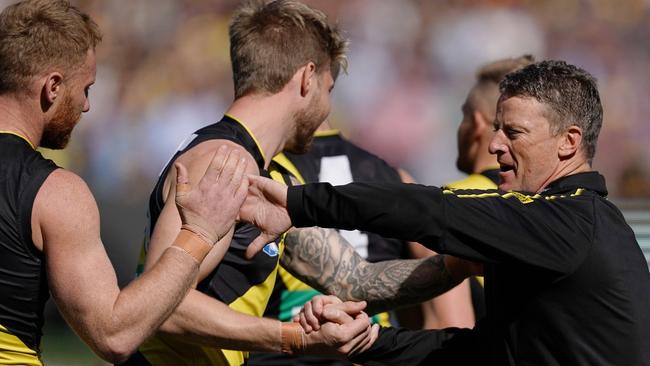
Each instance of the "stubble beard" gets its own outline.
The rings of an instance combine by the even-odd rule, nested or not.
[[[304,110],[298,111],[295,116],[295,132],[293,137],[287,141],[284,150],[296,154],[303,154],[310,150],[314,134],[320,124],[327,118],[324,112],[318,108],[317,104],[315,100]]]
[[[72,131],[80,119],[82,114],[75,108],[71,98],[67,93],[64,97],[63,102],[58,108],[49,122],[45,126],[42,137],[41,136],[40,146],[51,149],[63,149],[68,145]]]

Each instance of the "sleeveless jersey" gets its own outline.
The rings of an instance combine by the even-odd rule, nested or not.
[[[380,158],[356,146],[342,137],[337,130],[316,132],[311,149],[305,154],[285,154],[295,166],[306,182],[328,182],[337,185],[353,182],[376,182],[380,181],[401,182],[399,173]],[[287,322],[314,296],[320,293],[291,275],[281,267],[278,272],[278,278],[264,316],[274,318]],[[404,242],[398,240],[384,238],[374,233],[338,230],[341,234],[355,249],[361,256],[370,262],[375,262],[403,258],[407,257],[407,248]],[[307,364],[320,365],[350,365],[350,362],[325,360],[313,358],[289,358],[278,354],[252,353],[250,365],[303,365]],[[373,316],[373,322],[386,326],[392,325],[389,313],[381,313]]]
[[[0,132],[0,364],[41,365],[39,345],[42,333],[44,304],[49,297],[44,256],[34,245],[32,238],[31,216],[34,200],[40,188],[51,172],[58,168],[53,162],[42,157],[27,140],[20,136],[7,132]]]
[[[251,260],[245,259],[245,252],[250,242],[259,235],[259,230],[251,224],[240,223],[236,225],[234,234],[228,250],[223,259],[209,275],[197,285],[198,290],[226,304],[234,310],[253,316],[262,316],[274,285],[280,256],[284,246],[281,240],[267,244],[261,252]],[[149,240],[164,204],[163,189],[164,181],[175,159],[185,152],[204,141],[219,139],[228,140],[240,145],[250,153],[257,163],[261,175],[267,176],[285,183],[291,181],[286,176],[286,171],[278,171],[277,164],[271,164],[268,171],[264,170],[264,156],[255,138],[245,125],[226,114],[221,121],[198,130],[180,146],[178,151],[164,169],[151,195],[149,205],[149,224],[142,247],[138,268],[138,272],[142,271]],[[244,363],[248,353],[200,346],[194,343],[181,341],[179,337],[172,337],[159,333],[143,343],[138,353],[132,357],[128,364],[177,365],[240,365]]]

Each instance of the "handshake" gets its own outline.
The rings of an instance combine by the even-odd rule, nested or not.
[[[282,336],[284,352],[293,355],[298,355],[302,354],[332,359],[337,358],[349,358],[369,349],[378,337],[380,326],[377,324],[371,325],[369,316],[363,311],[366,306],[365,301],[359,302],[348,301],[344,302],[334,296],[318,295],[305,304],[299,314],[295,316],[292,323],[283,323]]]

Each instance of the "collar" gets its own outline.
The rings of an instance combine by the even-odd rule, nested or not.
[[[558,194],[574,190],[578,188],[583,188],[595,192],[604,197],[608,194],[604,177],[596,171],[589,172],[579,173],[560,178],[554,181],[547,186],[542,193],[546,195]]]
[[[479,173],[479,174],[484,176],[490,180],[496,185],[500,184],[499,183],[499,174],[498,176],[500,169],[498,168],[489,168]]]
[[[223,119],[228,120],[235,122],[244,128],[244,129],[253,141],[256,148],[261,157],[262,161],[262,167],[264,164],[267,160],[263,150],[260,144],[255,136],[247,125],[243,122],[233,116],[229,114],[225,114]],[[259,164],[259,160],[256,156],[255,159]]]
[[[315,137],[319,137],[336,136],[340,135],[340,130],[338,129],[330,129],[328,130],[316,131],[314,134]]]
[[[34,150],[36,150],[36,146],[25,136],[19,133],[11,131],[5,130],[0,130],[0,134],[12,135],[17,137],[21,139],[28,144]]]

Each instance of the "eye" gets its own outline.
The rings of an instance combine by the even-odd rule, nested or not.
[[[504,131],[507,136],[511,138],[517,137],[521,132],[521,131],[511,128],[506,128]]]
[[[89,94],[89,92],[91,88],[91,86],[87,86],[84,90],[85,97],[87,98]]]

